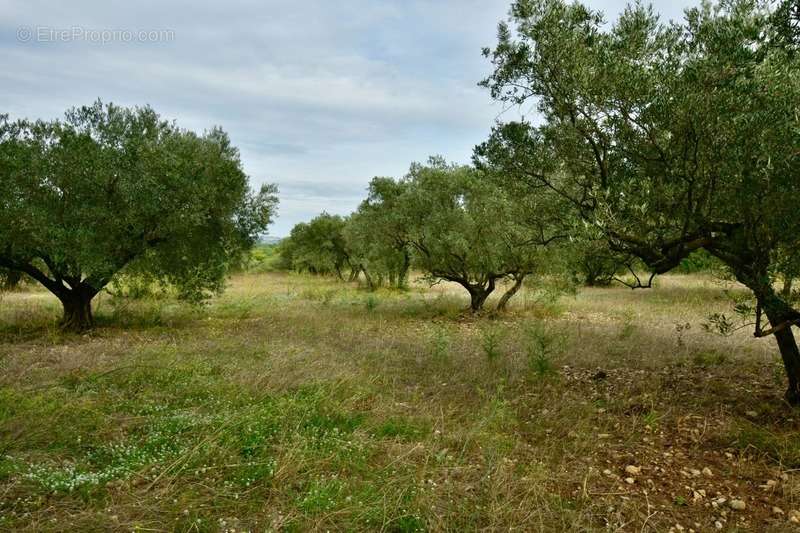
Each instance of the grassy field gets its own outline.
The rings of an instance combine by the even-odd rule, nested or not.
[[[478,319],[461,314],[466,301],[458,287],[418,285],[409,291],[368,293],[334,281],[287,274],[235,276],[226,294],[200,310],[168,300],[125,301],[105,295],[95,303],[99,328],[83,336],[61,334],[55,326],[59,311],[56,300],[35,289],[1,296],[0,307],[0,526],[2,530],[247,531],[436,530],[595,531],[789,531],[800,526],[800,414],[782,405],[783,374],[772,340],[753,340],[747,330],[728,338],[708,334],[700,326],[708,314],[729,309],[721,284],[698,276],[661,277],[655,290],[588,289],[556,299],[528,290],[517,296],[508,315]]]

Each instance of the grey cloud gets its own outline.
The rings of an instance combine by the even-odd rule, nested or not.
[[[280,216],[271,233],[285,236],[293,224],[324,210],[345,214],[356,207],[371,176],[403,174],[411,163],[435,153],[460,162],[468,162],[472,146],[484,139],[500,109],[476,83],[491,70],[479,50],[494,43],[497,22],[506,15],[511,0],[369,0],[288,2],[247,0],[216,2],[140,0],[136,2],[21,0],[0,0],[0,49],[4,62],[0,77],[0,96],[11,115],[50,118],[60,116],[66,108],[91,102],[97,98],[125,105],[149,104],[184,127],[200,130],[221,124],[241,150],[244,166],[255,184],[277,182],[281,190]],[[58,28],[174,30],[174,39],[167,42],[126,43],[48,42],[19,43],[14,35],[20,25]],[[590,4],[616,14],[622,4],[608,0],[593,0]],[[681,3],[658,2],[668,17],[680,16]]]

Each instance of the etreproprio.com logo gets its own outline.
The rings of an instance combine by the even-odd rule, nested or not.
[[[76,26],[69,28],[56,28],[48,26],[19,26],[17,30],[17,41],[23,43],[35,42],[39,43],[54,42],[52,43],[82,42],[96,44],[121,43],[147,43],[170,42],[175,40],[175,30],[167,29],[105,29],[87,28]]]

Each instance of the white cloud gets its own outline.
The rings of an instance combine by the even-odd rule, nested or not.
[[[71,106],[89,103],[97,98],[125,105],[150,104],[165,117],[176,119],[181,126],[199,130],[221,124],[241,150],[244,164],[256,184],[272,180],[281,186],[281,215],[272,233],[285,236],[293,224],[324,209],[342,214],[356,207],[371,176],[403,174],[411,162],[435,153],[466,163],[473,145],[484,138],[500,110],[476,84],[490,69],[479,50],[494,43],[497,22],[507,14],[509,0],[369,0],[288,2],[247,0],[201,3],[186,0],[122,2],[110,1],[53,2],[48,0],[0,0],[0,51],[5,59],[0,76],[0,95],[8,113],[20,116],[54,118]],[[173,29],[173,40],[152,43],[18,42],[15,35],[19,25],[34,27],[138,30]],[[669,17],[679,15],[679,7],[663,0]],[[618,11],[621,6],[609,0],[594,5]]]

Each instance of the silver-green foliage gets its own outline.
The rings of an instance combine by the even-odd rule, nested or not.
[[[64,303],[64,326],[80,330],[91,325],[91,299],[121,271],[142,273],[175,286],[183,297],[195,301],[221,289],[228,266],[250,247],[269,224],[277,202],[274,185],[252,192],[237,150],[219,127],[199,135],[164,120],[150,107],[126,108],[99,103],[69,110],[63,120],[41,121],[0,119],[0,267],[27,274],[52,292]]]
[[[495,99],[519,105],[535,102],[543,120],[537,125],[521,122],[499,125],[475,154],[484,166],[506,177],[506,188],[546,189],[572,205],[574,213],[603,233],[613,249],[638,256],[655,272],[667,272],[696,250],[704,249],[720,260],[754,295],[775,332],[789,378],[788,399],[800,403],[800,356],[790,326],[800,322],[800,312],[772,289],[776,273],[789,270],[779,262],[800,247],[800,224],[796,200],[800,191],[800,40],[796,32],[796,9],[792,1],[738,0],[704,4],[686,12],[685,21],[666,23],[642,3],[629,6],[613,25],[606,25],[602,14],[581,4],[555,0],[516,0],[509,21],[500,25],[498,45],[486,53],[496,70],[484,83]]]

